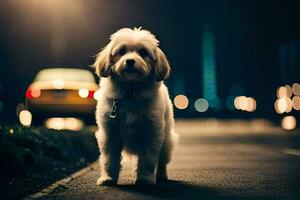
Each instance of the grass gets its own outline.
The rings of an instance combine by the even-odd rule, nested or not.
[[[36,192],[57,180],[62,178],[87,165],[97,159],[98,155],[98,151],[96,141],[93,133],[87,129],[79,132],[69,131],[58,131],[46,129],[45,127],[39,127],[25,128],[18,125],[9,126],[0,124],[0,199],[20,199],[29,194]]]

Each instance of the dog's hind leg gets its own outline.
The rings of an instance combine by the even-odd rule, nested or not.
[[[160,152],[158,165],[157,170],[156,179],[157,183],[162,182],[164,182],[168,180],[167,169],[167,164],[170,162],[171,158],[172,151],[176,142],[177,142],[178,138],[177,133],[173,132],[171,132],[170,135],[167,136],[163,144]]]
[[[100,165],[101,175],[99,179],[97,181],[97,185],[113,185],[117,184],[117,183],[119,176],[120,167],[121,157],[122,146],[120,141],[116,140],[107,140],[102,137],[104,139],[99,141],[97,137],[100,150],[100,160],[99,158]]]

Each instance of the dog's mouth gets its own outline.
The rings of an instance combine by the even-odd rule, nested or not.
[[[136,68],[132,67],[127,67],[124,69],[124,73],[129,74],[139,74],[139,72]]]
[[[128,67],[124,69],[123,73],[124,77],[128,80],[134,80],[138,79],[140,75],[140,70],[139,72],[136,68],[132,67]]]

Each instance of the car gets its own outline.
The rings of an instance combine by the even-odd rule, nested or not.
[[[25,104],[27,108],[32,114],[33,122],[41,122],[50,117],[80,117],[86,121],[94,121],[94,113],[96,108],[97,98],[99,87],[95,80],[93,73],[88,70],[73,68],[49,68],[40,70],[26,91],[25,98]]]

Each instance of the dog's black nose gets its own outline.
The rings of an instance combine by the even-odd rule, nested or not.
[[[126,65],[129,66],[133,66],[135,64],[135,60],[133,59],[127,59],[126,61]]]

